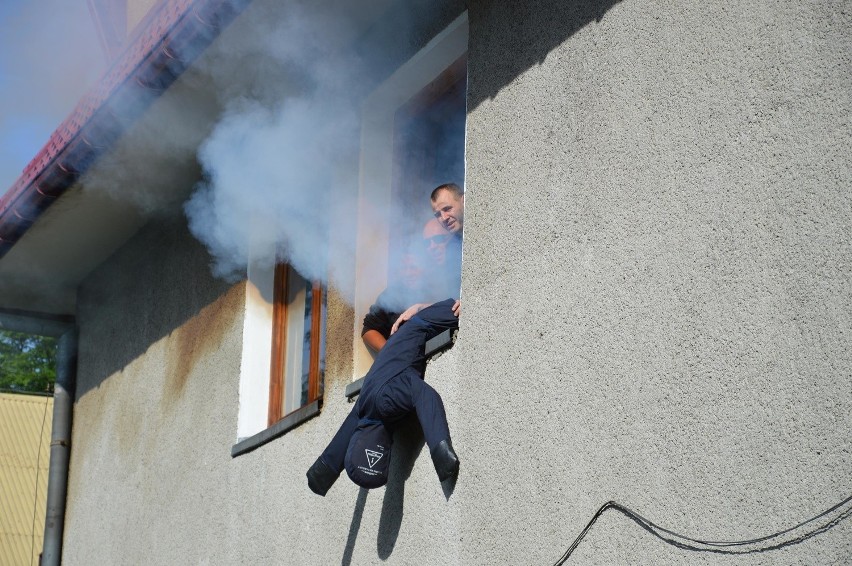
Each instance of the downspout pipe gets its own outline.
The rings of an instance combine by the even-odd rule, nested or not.
[[[57,371],[54,389],[54,404],[48,478],[47,504],[41,565],[60,565],[61,558],[70,454],[71,429],[76,382],[78,349],[77,330],[74,317],[67,315],[55,315],[14,309],[0,308],[0,329],[58,338],[57,360]]]
[[[54,390],[54,403],[46,509],[42,562],[42,566],[58,566],[61,561],[71,443],[71,430],[76,381],[78,349],[77,330],[75,326],[66,332],[59,339],[57,358],[57,375]]]

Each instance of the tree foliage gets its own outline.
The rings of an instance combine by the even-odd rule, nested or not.
[[[53,393],[56,372],[56,357],[57,341],[53,338],[4,330],[0,330],[0,389],[25,392],[48,393]]]

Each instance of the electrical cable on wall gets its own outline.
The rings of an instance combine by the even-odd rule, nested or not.
[[[613,509],[625,515],[651,534],[669,544],[686,550],[724,554],[748,554],[764,552],[798,544],[832,528],[852,514],[852,495],[839,503],[817,515],[795,526],[770,535],[744,541],[707,541],[690,538],[658,525],[619,503],[610,501],[600,507],[593,517],[575,540],[554,566],[560,566],[565,563],[601,515],[608,509]]]

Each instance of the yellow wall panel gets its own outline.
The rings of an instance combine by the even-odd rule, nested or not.
[[[43,396],[0,393],[0,566],[14,566],[38,563],[38,556],[42,549],[46,502],[52,418],[53,398]]]

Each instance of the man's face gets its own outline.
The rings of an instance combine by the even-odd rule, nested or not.
[[[425,247],[430,257],[436,265],[443,265],[445,261],[447,243],[452,236],[437,219],[431,219],[425,224],[422,235]]]
[[[452,192],[448,190],[442,190],[438,192],[437,197],[431,204],[435,216],[448,232],[453,234],[460,235],[463,228],[464,202],[463,196],[458,197]]]

